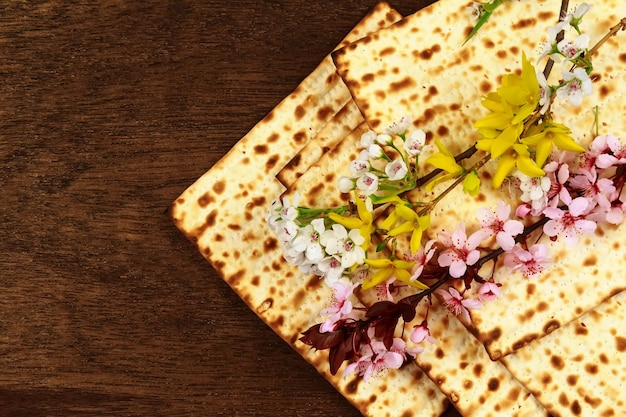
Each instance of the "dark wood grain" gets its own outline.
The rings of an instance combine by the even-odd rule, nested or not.
[[[165,212],[170,203],[234,145],[247,131],[293,89],[368,11],[376,0],[308,1],[304,0],[180,1],[135,0],[87,1],[36,0],[3,2],[0,6],[0,159],[2,249],[0,255],[0,414],[44,416],[100,415],[191,416],[358,416],[358,412],[244,305],[175,227]],[[404,15],[416,10],[427,2],[391,2]]]

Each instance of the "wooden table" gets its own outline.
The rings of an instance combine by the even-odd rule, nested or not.
[[[377,0],[266,0],[176,0],[45,1],[4,1],[0,7],[0,158],[2,248],[0,260],[0,415],[64,416],[105,414],[159,416],[358,416],[358,412],[306,363],[252,313],[176,228],[166,213],[170,203],[233,146],[247,131],[293,89],[370,9]],[[405,15],[419,9],[426,1],[393,2],[393,6]]]

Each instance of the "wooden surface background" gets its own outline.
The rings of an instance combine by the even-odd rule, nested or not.
[[[376,0],[217,0],[110,0],[106,1],[12,0],[0,4],[0,226],[2,233],[0,268],[0,415],[63,416],[83,415],[206,416],[358,416],[357,411],[251,312],[175,227],[166,212],[171,202],[228,151],[247,131],[293,89],[373,6]],[[390,2],[404,15],[419,9],[426,1]]]

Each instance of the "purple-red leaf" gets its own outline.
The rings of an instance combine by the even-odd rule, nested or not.
[[[344,337],[344,329],[324,333],[320,332],[321,324],[316,324],[301,334],[304,335],[299,340],[306,344],[311,346],[319,350],[327,349],[337,345],[343,341]]]

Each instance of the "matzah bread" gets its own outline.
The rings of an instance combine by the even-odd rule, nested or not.
[[[472,3],[442,0],[391,27],[363,39],[335,53],[335,63],[371,128],[382,128],[404,114],[414,117],[414,126],[427,132],[427,138],[437,137],[456,153],[471,146],[479,137],[471,125],[486,113],[480,103],[481,96],[495,89],[502,74],[521,68],[521,54],[538,55],[545,40],[547,27],[555,25],[562,2],[554,0],[505,2],[473,40],[462,46],[471,25],[466,10]],[[623,277],[614,271],[624,267],[623,240],[626,224],[618,227],[605,227],[598,229],[597,235],[582,239],[574,252],[565,247],[561,241],[550,244],[550,252],[555,262],[551,270],[532,282],[518,274],[509,275],[504,269],[496,272],[496,279],[504,283],[502,299],[472,311],[473,331],[495,360],[566,324],[626,287]],[[572,129],[575,138],[585,145],[590,141],[595,120],[593,106],[599,105],[602,126],[617,136],[626,137],[626,102],[621,86],[626,85],[626,60],[620,48],[621,39],[611,38],[593,58],[595,79],[593,95],[585,98],[583,107],[573,107],[561,100],[552,107],[559,121]],[[431,217],[430,238],[443,229],[453,230],[460,219],[474,219],[479,206],[495,207],[497,201],[511,199],[506,190],[493,190],[483,187],[477,201],[456,190],[437,206]],[[615,0],[594,3],[582,27],[595,43],[626,14],[626,3]],[[601,280],[594,280],[593,290],[588,291],[590,278],[601,275]]]
[[[577,416],[591,417],[602,416],[626,416],[626,339],[623,330],[626,307],[626,292],[620,292],[581,317],[541,339],[531,343],[503,359],[506,365],[517,378],[527,386],[548,409],[554,417]]]
[[[432,335],[436,340],[435,344],[421,344],[425,351],[415,356],[415,362],[439,388],[462,415],[487,417],[500,416],[513,417],[530,416],[546,416],[547,412],[521,383],[514,378],[501,362],[490,359],[482,344],[465,329],[462,324],[435,300],[435,304],[429,311],[429,321]],[[286,193],[290,196],[297,192],[301,195],[301,204],[310,207],[330,207],[345,204],[344,195],[337,192],[335,174],[348,172],[349,162],[358,157],[359,152],[360,136],[369,129],[363,124],[338,144],[336,148],[324,155],[319,161],[300,177]],[[358,295],[360,302],[367,307],[379,300],[373,291],[360,291]],[[419,312],[413,324],[418,324],[424,319],[424,309],[420,307]],[[328,176],[333,176],[334,181],[327,181]],[[406,328],[410,329],[412,324],[407,324]]]
[[[321,130],[326,123],[345,104],[332,95],[335,69],[329,57],[285,99],[234,146],[231,151],[183,193],[172,205],[171,214],[176,224],[227,282],[257,315],[307,360],[366,416],[440,416],[445,408],[445,397],[433,387],[428,388],[419,381],[430,382],[418,369],[393,371],[366,384],[330,374],[323,356],[296,342],[301,331],[311,326],[317,315],[327,304],[333,292],[320,284],[319,278],[304,275],[284,261],[273,232],[262,220],[269,211],[272,202],[280,196],[285,188],[274,178],[278,170]],[[385,3],[380,3],[352,32],[361,35],[378,29],[389,17],[397,14]],[[407,389],[410,385],[418,389]]]
[[[350,99],[344,106],[326,125],[323,130],[297,153],[281,171],[277,174],[277,178],[285,187],[289,187],[303,174],[326,153],[335,147],[339,142],[364,121],[360,112],[354,101]]]

